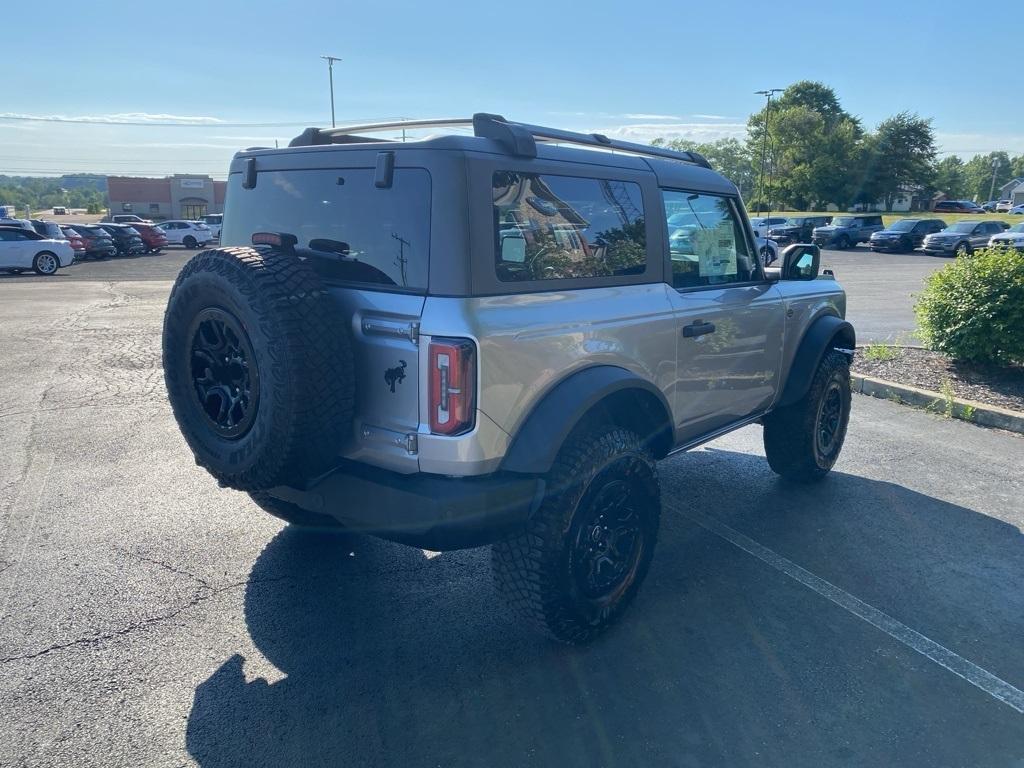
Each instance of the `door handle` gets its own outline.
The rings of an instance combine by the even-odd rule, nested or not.
[[[691,338],[697,337],[715,332],[716,328],[713,323],[698,320],[691,324],[683,327],[682,332],[684,337]]]

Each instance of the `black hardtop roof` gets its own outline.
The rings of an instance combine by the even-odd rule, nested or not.
[[[625,142],[595,134],[580,134],[536,126],[508,122],[498,116],[477,114],[473,119],[441,121],[406,121],[333,129],[308,129],[286,148],[250,148],[237,153],[231,165],[231,173],[242,172],[245,162],[251,158],[304,155],[311,157],[306,153],[444,151],[532,158],[639,171],[654,172],[661,186],[735,194],[735,186],[711,168],[700,154]],[[358,129],[362,131],[387,130],[392,135],[402,127],[421,128],[436,126],[440,128],[473,124],[475,135],[450,133],[419,140],[402,141],[394,138],[378,140],[345,132]],[[514,137],[501,137],[506,128],[513,130]]]

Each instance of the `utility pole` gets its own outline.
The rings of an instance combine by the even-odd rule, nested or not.
[[[333,87],[333,66],[335,61],[340,61],[342,60],[338,57],[327,55],[322,55],[321,58],[328,62],[329,74],[330,91],[331,113],[332,127],[336,127],[335,116],[334,85]]]
[[[760,190],[758,196],[757,216],[760,216],[761,204],[765,194],[765,172],[771,101],[774,94],[782,92],[785,89],[775,88],[756,91],[755,95],[762,95],[766,97],[766,103],[765,118],[760,171]]]
[[[992,165],[993,170],[989,196],[988,199],[993,200],[995,182],[998,169],[1001,164],[1001,160],[998,156],[993,158]]]

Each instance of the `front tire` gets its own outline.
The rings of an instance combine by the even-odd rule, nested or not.
[[[650,566],[657,537],[660,518],[660,491],[655,462],[643,447],[642,439],[632,431],[608,425],[576,433],[566,441],[548,475],[546,498],[520,534],[492,546],[492,566],[497,586],[520,616],[552,638],[565,644],[581,644],[592,640],[618,621],[634,598]]]
[[[764,418],[764,443],[767,459],[772,470],[786,479],[804,483],[818,482],[829,472],[840,454],[846,435],[851,403],[849,360],[846,355],[833,349],[826,353],[815,374],[807,393],[795,403],[775,410]]]
[[[850,248],[850,241],[847,236],[843,235],[836,242],[836,248],[839,250],[846,250]]]
[[[33,260],[33,269],[37,274],[45,276],[52,276],[59,270],[59,261],[54,253],[44,251],[37,254]]]
[[[955,257],[963,257],[971,255],[972,249],[969,243],[963,242],[958,244],[954,252]]]
[[[194,249],[198,247],[198,242],[194,237],[190,236],[186,236],[183,240],[183,245],[188,249]]]

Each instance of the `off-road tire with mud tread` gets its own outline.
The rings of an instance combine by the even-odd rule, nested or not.
[[[492,545],[492,569],[498,589],[520,617],[551,638],[566,644],[583,644],[593,639],[619,620],[633,599],[648,570],[657,538],[661,504],[656,465],[637,433],[612,425],[574,431],[562,447],[546,479],[546,498],[521,533]],[[573,587],[569,552],[573,538],[573,522],[592,485],[605,480],[605,473],[624,472],[636,481],[638,505],[642,508],[643,547],[630,577],[609,605],[596,606]]]
[[[820,363],[807,393],[795,403],[776,409],[764,418],[764,443],[767,459],[773,471],[785,478],[796,482],[809,483],[821,480],[831,469],[840,454],[846,433],[851,405],[849,359],[846,354],[833,349],[826,352]],[[842,410],[835,439],[826,452],[821,450],[816,436],[823,407],[822,401],[833,386],[837,387]]]
[[[352,343],[347,323],[342,321],[331,299],[312,270],[292,254],[244,247],[221,247],[196,253],[181,271],[172,290],[163,322],[163,357],[166,387],[175,417],[196,461],[224,485],[247,491],[258,491],[284,484],[297,484],[330,468],[345,437],[351,432],[354,400],[354,380]],[[195,392],[191,370],[192,326],[200,312],[213,308],[231,313],[249,337],[258,374],[259,390],[253,422],[245,434],[228,440],[209,425]]]

